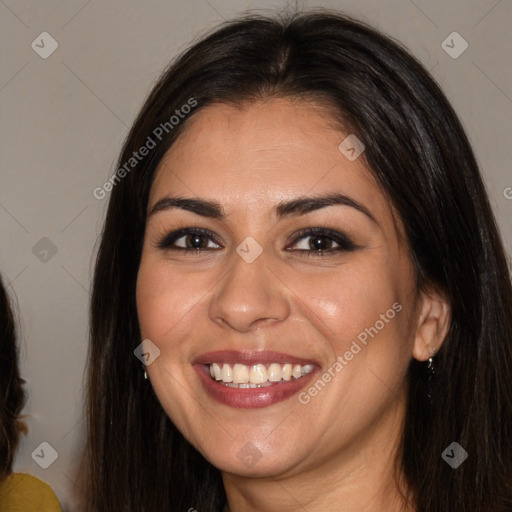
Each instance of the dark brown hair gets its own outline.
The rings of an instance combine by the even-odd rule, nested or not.
[[[20,417],[20,413],[24,405],[25,397],[23,386],[24,381],[20,376],[18,366],[18,351],[16,343],[15,322],[12,308],[6,291],[3,285],[2,278],[0,277],[0,397],[0,482],[11,473],[13,460],[21,431],[25,432],[26,428]]]
[[[512,290],[504,252],[473,151],[458,118],[443,93],[422,65],[395,41],[361,22],[331,12],[297,14],[286,18],[250,16],[230,21],[192,46],[164,72],[145,103],[126,140],[119,161],[120,168],[174,112],[193,98],[198,107],[164,135],[158,145],[113,187],[96,264],[91,307],[88,422],[91,508],[95,510],[153,511],[198,509],[202,512],[219,512],[226,501],[220,473],[186,441],[168,418],[152,389],[141,377],[141,365],[132,352],[141,341],[135,298],[135,286],[142,248],[149,192],[157,165],[196,111],[213,102],[241,102],[276,97],[285,97],[331,105],[331,116],[349,128],[366,146],[364,160],[403,221],[419,288],[437,286],[451,304],[451,325],[445,341],[435,359],[437,371],[433,384],[433,405],[428,409],[425,364],[412,360],[408,371],[409,395],[402,445],[401,467],[418,511],[503,512],[512,508]],[[467,460],[454,471],[441,457],[443,450],[455,440],[470,454]]]

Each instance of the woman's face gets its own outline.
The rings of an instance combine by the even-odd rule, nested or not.
[[[148,368],[151,383],[165,411],[184,435],[208,460],[223,471],[248,476],[288,474],[313,468],[349,455],[354,447],[371,447],[371,438],[385,444],[397,438],[403,421],[406,370],[415,344],[416,328],[414,272],[390,205],[350,144],[349,133],[340,133],[320,108],[308,103],[277,99],[242,106],[215,104],[198,111],[159,165],[150,194],[147,224],[137,284],[137,303],[142,339],[151,340],[161,353]]]

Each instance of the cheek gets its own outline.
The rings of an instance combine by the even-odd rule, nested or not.
[[[313,407],[315,417],[322,418],[326,424],[332,425],[334,443],[342,428],[348,436],[373,421],[388,403],[395,390],[403,384],[404,375],[410,359],[410,346],[408,342],[407,319],[408,314],[404,305],[405,287],[403,293],[394,273],[382,266],[347,265],[327,276],[297,280],[295,291],[304,306],[301,312],[322,336],[325,343],[323,352],[330,351],[329,360],[320,377],[326,384],[313,383],[299,399]]]
[[[200,279],[188,279],[186,275],[168,267],[165,262],[157,261],[152,262],[149,258],[142,261],[138,272],[136,295],[138,316],[142,336],[154,340],[158,343],[165,343],[171,332],[191,314],[196,306],[200,303],[205,291],[205,283]]]
[[[305,306],[303,314],[307,314],[310,320],[331,344],[336,353],[341,353],[348,349],[352,341],[360,335],[364,338],[365,329],[372,327],[378,321],[379,330],[385,331],[382,325],[381,315],[385,316],[385,320],[393,319],[396,315],[392,305],[399,300],[400,294],[397,290],[389,273],[377,266],[347,265],[340,267],[338,271],[323,275],[310,276],[305,278],[296,279],[296,284],[294,288]],[[385,329],[389,329],[393,321],[385,322]]]
[[[175,269],[171,270],[165,261],[157,260],[147,256],[142,259],[137,277],[136,298],[138,316],[142,339],[150,339],[160,350],[159,356],[147,369],[154,390],[160,402],[171,419],[186,433],[194,431],[189,422],[194,404],[189,400],[193,390],[183,391],[187,386],[183,371],[188,358],[186,341],[196,322],[195,314],[205,290],[204,283],[199,283],[197,279],[190,279]]]

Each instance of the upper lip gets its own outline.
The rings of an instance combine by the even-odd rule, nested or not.
[[[284,353],[272,351],[255,351],[218,350],[209,352],[202,354],[193,360],[193,364],[231,363],[232,364],[237,363],[244,364],[249,366],[261,363],[274,363],[285,364],[287,363],[305,365],[310,364],[318,365],[317,361],[298,357]]]

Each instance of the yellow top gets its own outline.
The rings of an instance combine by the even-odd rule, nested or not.
[[[57,498],[49,485],[35,477],[27,474],[19,473],[13,473],[0,484],[0,511],[5,512],[63,512]]]

